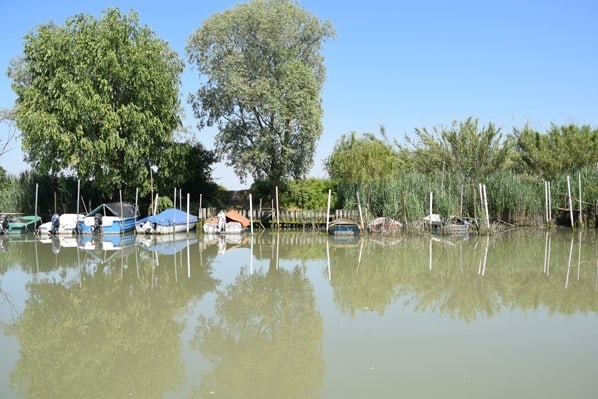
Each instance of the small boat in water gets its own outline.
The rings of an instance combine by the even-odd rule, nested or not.
[[[250,223],[249,219],[235,211],[231,210],[226,212],[220,211],[217,217],[206,219],[203,224],[203,231],[207,234],[241,234],[245,232]]]
[[[95,233],[112,234],[120,234],[134,230],[138,214],[136,206],[127,202],[118,202],[114,203],[104,203],[85,215],[85,217],[79,220],[77,224],[79,234],[91,234]]]
[[[135,223],[135,229],[137,233],[144,234],[172,234],[182,232],[190,231],[195,229],[199,219],[195,216],[174,208],[169,208],[159,213],[159,214],[146,217],[139,220]]]
[[[401,223],[391,218],[385,217],[378,217],[371,221],[368,225],[368,229],[370,233],[387,234],[395,234],[399,232],[402,227]]]
[[[1,215],[5,217],[1,221],[2,227],[0,231],[3,234],[20,234],[33,232],[37,229],[41,222],[41,217],[34,215]]]
[[[65,213],[61,215],[53,214],[49,222],[42,223],[36,231],[40,236],[55,235],[77,235],[77,224],[79,220],[84,218],[84,215],[80,215],[73,213]]]
[[[334,235],[359,235],[360,231],[360,227],[359,227],[358,223],[350,219],[335,219],[329,226],[328,230],[329,234]]]

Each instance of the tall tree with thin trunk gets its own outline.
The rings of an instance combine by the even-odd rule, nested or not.
[[[312,166],[316,144],[322,132],[322,110],[321,91],[325,78],[324,59],[321,52],[323,42],[334,35],[332,24],[322,21],[290,0],[255,0],[214,15],[208,19],[190,36],[187,46],[188,60],[198,68],[201,82],[199,89],[189,98],[200,128],[217,125],[215,149],[243,182],[250,175],[256,180],[268,179],[274,186],[287,178],[302,178]]]

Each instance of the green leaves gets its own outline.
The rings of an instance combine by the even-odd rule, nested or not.
[[[164,41],[158,39],[148,27],[140,26],[136,13],[123,14],[117,9],[106,9],[99,20],[82,14],[69,18],[63,26],[48,24],[39,26],[36,31],[26,36],[23,57],[12,64],[9,72],[16,95],[16,123],[22,134],[23,149],[28,160],[38,172],[56,175],[74,172],[80,179],[93,180],[99,192],[109,195],[121,187],[131,196],[138,187],[142,194],[149,189],[148,172],[150,166],[159,164],[161,154],[174,144],[173,133],[179,126],[179,86],[183,63]]]
[[[266,178],[276,185],[288,177],[300,178],[311,168],[316,143],[322,132],[320,91],[325,78],[325,70],[320,53],[322,42],[335,34],[330,23],[322,22],[293,2],[286,0],[244,2],[210,18],[188,39],[187,50],[189,61],[197,66],[203,82],[195,94],[189,98],[200,126],[218,125],[215,150],[243,181],[249,174],[255,179]]]
[[[518,167],[523,170],[527,169],[531,173],[550,180],[563,173],[573,173],[584,167],[589,167],[598,162],[598,130],[586,125],[582,126],[572,125],[557,126],[553,124],[549,130],[544,134],[534,130],[527,126],[520,130],[515,130],[514,135],[518,152]]]

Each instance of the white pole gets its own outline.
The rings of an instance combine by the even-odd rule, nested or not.
[[[189,229],[190,221],[190,213],[189,215],[190,207],[190,195],[191,194],[187,193],[187,207],[186,224],[187,224],[186,229],[187,233],[189,232],[190,228]]]
[[[153,215],[155,215],[157,211],[158,201],[159,195],[157,192],[155,199],[153,211]]]
[[[135,203],[135,214],[137,217],[138,209],[138,202],[139,188],[136,188]]]
[[[579,206],[579,223],[580,227],[583,226],[582,207],[582,193],[581,178],[581,174],[578,174],[578,178],[579,178],[578,182],[579,188],[579,200],[578,198]]]
[[[546,224],[548,224],[548,183],[545,179],[544,182],[544,217],[546,220]]]
[[[122,190],[119,190],[119,195],[121,211],[121,215],[120,220],[121,218],[120,227],[120,231],[123,232],[124,230],[124,215],[122,197]]]
[[[327,205],[326,220],[326,232],[328,232],[329,226],[329,218],[331,202],[331,191],[329,188],[328,195]]]
[[[203,215],[201,214],[202,200],[202,194],[200,194],[199,204],[199,208],[198,217],[202,217]]]
[[[80,195],[80,179],[78,179],[77,183],[77,205],[76,207],[77,215],[79,215],[80,211],[79,199]]]
[[[35,206],[34,215],[37,216],[37,212],[38,194],[38,188],[39,184],[37,183],[36,182],[35,197]],[[35,223],[37,223],[36,221]]]
[[[478,186],[480,198],[480,205],[483,213],[484,206],[483,199],[482,183],[478,183]]]
[[[279,220],[279,205],[278,190],[278,186],[275,187],[276,197],[276,209],[277,223],[277,227],[278,231],[280,229]]]
[[[488,203],[487,198],[486,185],[485,184],[483,185],[484,201],[485,216],[486,218],[487,226],[489,229],[489,218]]]
[[[432,221],[433,203],[433,193],[434,192],[430,191],[429,202],[429,225],[431,231],[432,229]]]
[[[548,220],[552,220],[552,196],[550,192],[550,182],[548,182]]]
[[[569,208],[570,214],[570,218],[571,228],[574,228],[574,222],[573,211],[571,195],[570,178],[570,176],[567,176],[567,182],[568,196]]]
[[[249,200],[250,218],[250,232],[253,236],[254,231],[253,228],[253,214],[252,199],[252,195],[253,194],[249,193]]]

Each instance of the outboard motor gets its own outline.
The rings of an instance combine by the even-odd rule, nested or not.
[[[8,232],[8,216],[6,215],[0,215],[0,234],[3,234]]]
[[[54,213],[51,218],[51,224],[50,233],[53,234],[57,234],[59,230],[60,222],[59,215],[55,213]]]
[[[94,216],[94,232],[98,233],[101,232],[102,223],[102,219],[103,215],[100,213],[96,213]]]

